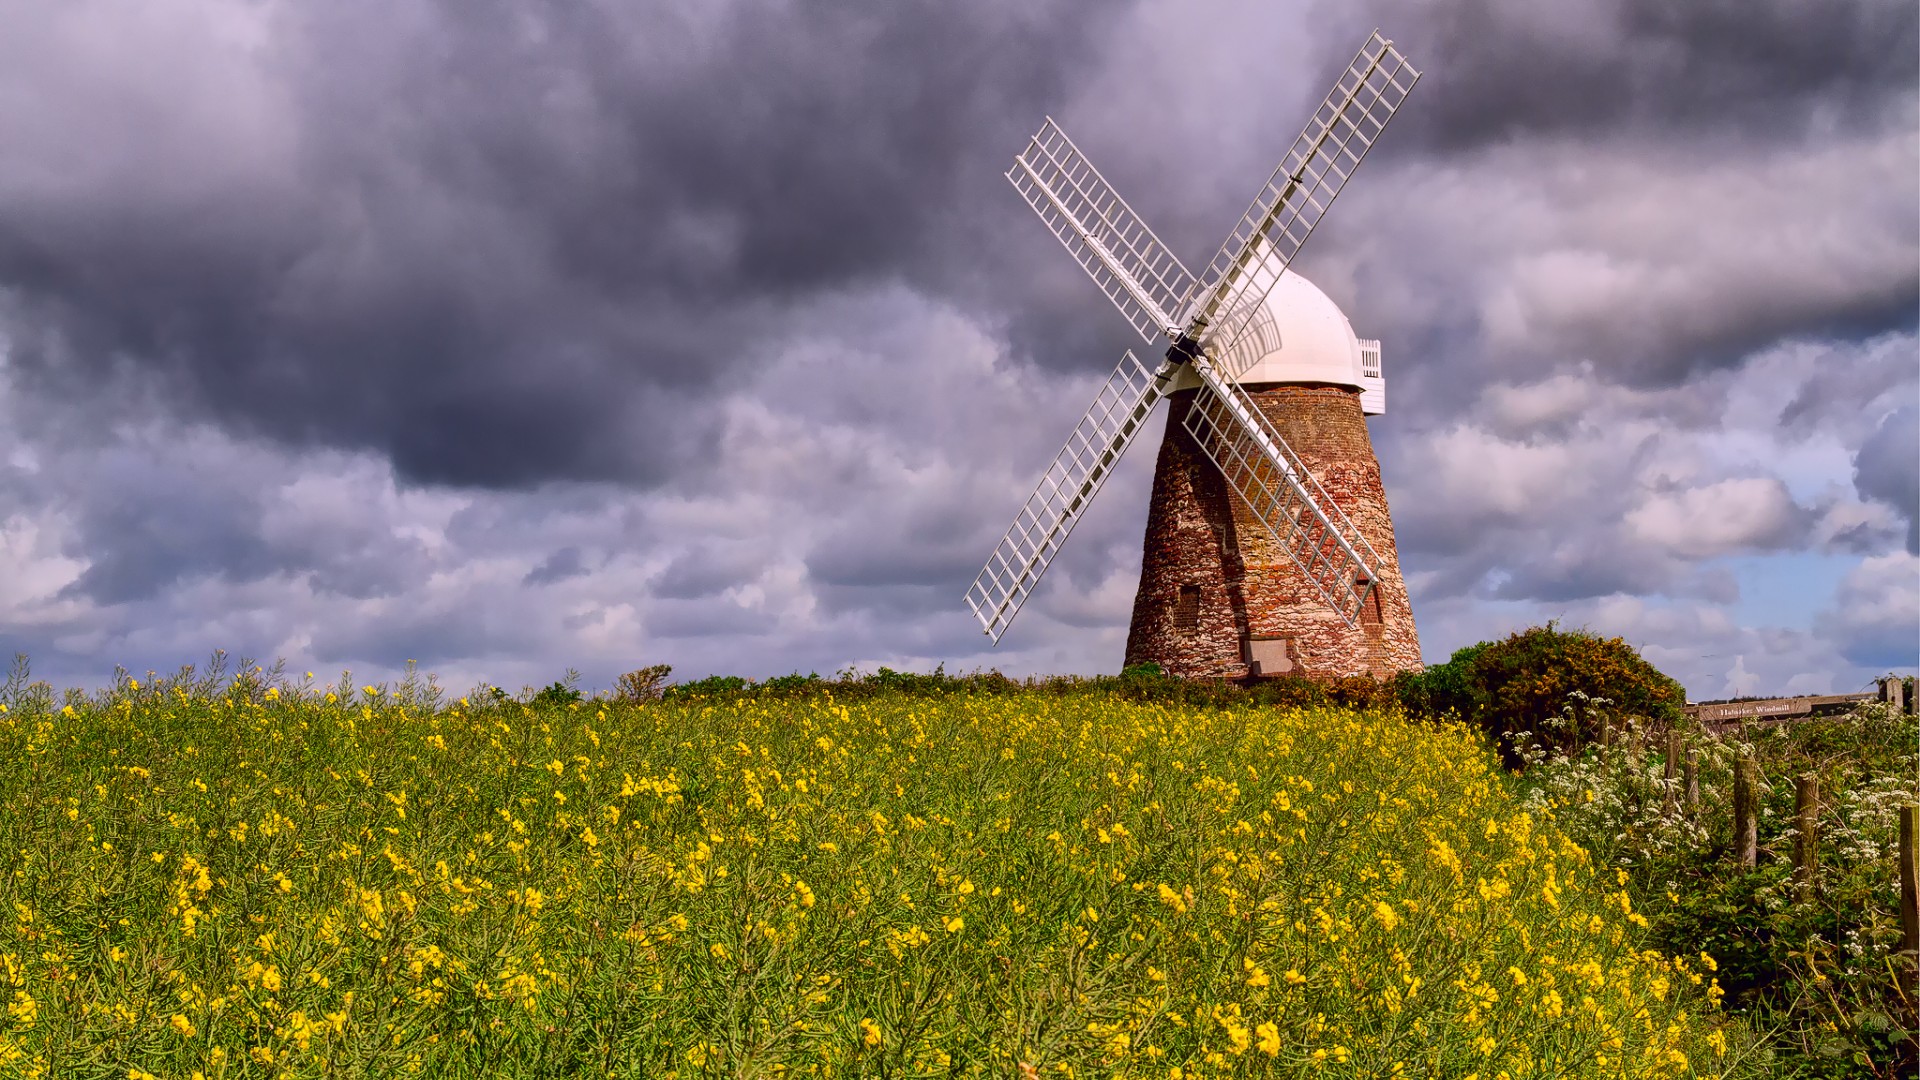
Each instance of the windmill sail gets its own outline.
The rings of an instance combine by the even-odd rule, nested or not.
[[[1147,342],[1177,338],[1182,327],[1175,322],[1198,282],[1120,197],[1050,117],[1005,174],[1036,213]]]
[[[1115,465],[1163,395],[1171,365],[1152,371],[1128,351],[1100,391],[968,590],[967,601],[986,632],[996,644]]]
[[[1378,556],[1367,540],[1307,470],[1239,385],[1222,378],[1204,356],[1192,361],[1202,381],[1182,424],[1219,470],[1229,486],[1286,551],[1328,604],[1351,626],[1356,623],[1373,587]]]
[[[1242,331],[1421,75],[1376,29],[1342,75],[1206,269],[1206,289],[1188,319],[1216,357],[1227,358]]]

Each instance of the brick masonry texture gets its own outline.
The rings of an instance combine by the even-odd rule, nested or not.
[[[1125,663],[1153,663],[1175,676],[1241,678],[1250,674],[1247,639],[1283,639],[1295,673],[1325,677],[1364,674],[1380,677],[1421,668],[1416,628],[1399,566],[1385,494],[1357,392],[1343,387],[1286,384],[1248,387],[1254,402],[1380,556],[1374,597],[1358,626],[1349,627],[1326,603],[1268,531],[1227,488],[1223,478],[1181,425],[1193,395],[1191,390],[1171,395],[1166,433],[1158,457],[1145,537],[1142,574],[1133,612]],[[1174,614],[1182,585],[1199,588],[1199,618],[1189,629],[1177,625]]]

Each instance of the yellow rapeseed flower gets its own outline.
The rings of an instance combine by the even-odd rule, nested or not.
[[[1375,919],[1388,931],[1393,931],[1401,921],[1400,917],[1390,904],[1384,901],[1380,901],[1375,904],[1373,914]]]
[[[1257,1048],[1269,1056],[1277,1056],[1282,1044],[1280,1035],[1277,1026],[1271,1022],[1262,1022],[1256,1026],[1255,1031],[1257,1038]]]

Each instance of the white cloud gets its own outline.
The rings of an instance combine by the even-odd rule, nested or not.
[[[1727,479],[1706,485],[1656,494],[1629,511],[1625,520],[1643,538],[1683,558],[1700,559],[1741,551],[1774,549],[1794,544],[1805,530],[1806,516],[1777,477],[1749,477]]]
[[[8,613],[8,622],[16,626],[38,624],[62,618],[77,606],[72,602],[59,599],[60,591],[75,581],[84,570],[87,562],[65,555],[61,535],[65,523],[59,514],[16,514],[0,522],[0,610]]]
[[[1849,661],[1865,669],[1912,670],[1920,661],[1920,557],[1904,551],[1866,558],[1844,578],[1831,606],[1816,618],[1816,627],[1839,648]]]

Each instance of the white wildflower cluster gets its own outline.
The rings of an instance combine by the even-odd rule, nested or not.
[[[1510,736],[1527,771],[1529,810],[1550,813],[1590,837],[1611,837],[1615,850],[1601,854],[1623,864],[1654,856],[1705,855],[1724,842],[1730,822],[1734,765],[1741,757],[1775,758],[1770,745],[1792,736],[1785,725],[1740,732],[1686,734],[1683,745],[1694,755],[1697,800],[1688,799],[1684,768],[1676,760],[1669,778],[1660,743],[1643,741],[1629,722],[1621,724],[1622,737],[1608,746],[1587,746],[1575,755],[1542,749],[1528,731]],[[1895,775],[1868,777],[1824,793],[1817,820],[1821,853],[1815,886],[1848,874],[1861,865],[1894,858],[1899,807],[1915,798],[1911,778],[1920,768],[1920,755],[1909,755],[1907,765]],[[1781,784],[1791,792],[1793,777],[1759,775],[1760,840],[1763,851],[1784,858],[1798,836],[1798,820],[1790,805],[1779,813],[1770,797]],[[1868,704],[1853,714],[1864,738],[1874,738],[1878,728],[1902,723],[1882,705]],[[1762,888],[1755,896],[1775,911],[1795,901],[1799,890]],[[1888,876],[1888,904],[1896,900],[1897,880]],[[1544,726],[1563,727],[1568,719],[1554,716]]]
[[[1640,855],[1703,852],[1713,841],[1701,809],[1689,807],[1683,771],[1676,762],[1672,779],[1665,778],[1664,762],[1629,729],[1623,738],[1607,747],[1587,747],[1577,757],[1530,748],[1523,756],[1529,768],[1530,790],[1528,796],[1529,809],[1548,812],[1578,828],[1584,836],[1612,836],[1619,855],[1631,860]],[[1730,796],[1731,763],[1738,749],[1718,740],[1704,740],[1695,745],[1699,808],[1724,805]],[[1524,732],[1515,742],[1528,743]]]

